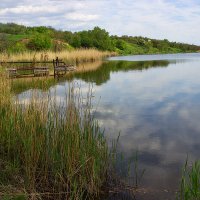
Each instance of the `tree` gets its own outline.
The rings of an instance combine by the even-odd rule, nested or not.
[[[91,37],[91,31],[82,31],[81,33],[80,31],[81,42],[81,46],[83,47],[90,48],[88,47],[93,47],[93,41]]]
[[[92,37],[94,47],[95,47],[102,50],[112,50],[114,49],[114,45],[110,37],[108,31],[107,33],[105,29],[98,28],[100,27],[95,27],[91,32],[91,39]]]
[[[71,45],[72,45],[73,41],[74,34],[70,31],[65,31],[64,34],[64,40]]]
[[[77,33],[75,33],[73,37],[73,40],[71,45],[76,48],[82,47],[81,46],[81,38],[79,34]]]

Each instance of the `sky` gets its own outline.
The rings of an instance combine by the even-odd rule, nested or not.
[[[93,27],[98,26],[107,30],[112,35],[120,35],[142,36],[159,39],[167,39],[171,41],[183,42],[200,45],[200,0],[16,0],[0,0],[0,22],[6,23],[11,22],[29,26],[51,26],[57,29],[64,30],[76,31],[92,29]]]

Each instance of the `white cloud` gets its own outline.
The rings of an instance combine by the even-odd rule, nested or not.
[[[98,19],[98,15],[92,14],[86,14],[74,12],[75,13],[70,13],[65,15],[65,18],[68,19],[76,21],[91,21],[97,19]]]
[[[89,0],[70,0],[66,1],[62,0],[43,0],[39,1],[29,0],[20,0],[16,1],[12,0],[1,0],[0,5],[0,22],[14,22],[22,24],[26,22],[27,25],[50,25],[60,29],[69,29],[73,31],[76,31],[84,29],[90,29],[95,26],[99,26],[108,30],[111,34],[124,35],[140,35],[159,39],[166,38],[173,41],[187,42],[191,43],[200,44],[199,38],[200,26],[199,28],[200,18],[200,3],[195,0],[188,1],[184,0],[123,0],[99,0],[95,1]]]
[[[11,14],[35,14],[43,12],[48,13],[57,13],[58,11],[58,9],[57,9],[52,6],[47,6],[49,7],[43,6],[18,6],[14,8],[7,8],[0,10],[0,15]]]

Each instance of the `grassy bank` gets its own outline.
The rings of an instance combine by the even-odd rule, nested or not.
[[[71,50],[79,48],[94,48],[99,50],[104,51],[116,52],[123,55],[146,54],[181,53],[192,52],[196,52],[200,50],[200,46],[189,44],[168,41],[167,39],[161,40],[138,36],[114,36],[109,34],[106,30],[99,27],[95,27],[91,30],[85,30],[77,32],[65,31],[57,30],[51,27],[39,26],[41,27],[28,27],[11,23],[6,24],[0,23],[0,52],[7,52],[12,53],[16,52],[33,51],[49,50],[56,51]]]
[[[27,51],[20,53],[16,53],[10,54],[4,53],[0,54],[0,61],[6,62],[9,61],[30,61],[34,59],[35,61],[39,61],[44,60],[51,61],[57,57],[59,57],[59,59],[63,59],[65,61],[75,64],[79,63],[88,62],[94,61],[101,60],[106,57],[116,55],[118,54],[106,51],[101,51],[94,49],[75,49],[77,50],[67,51],[67,50],[55,53],[56,52],[50,51],[45,51],[35,52]]]
[[[106,180],[106,175],[108,168],[109,153],[106,142],[97,122],[91,117],[90,110],[90,94],[84,106],[80,92],[74,91],[73,87],[66,91],[66,104],[57,104],[56,95],[35,93],[30,100],[24,104],[17,100],[14,101],[10,92],[10,81],[5,79],[2,75],[0,78],[0,176],[0,199],[78,199],[97,198],[101,190],[102,185]]]

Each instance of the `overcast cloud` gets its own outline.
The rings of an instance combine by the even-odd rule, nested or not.
[[[106,29],[110,34],[123,35],[144,36],[161,39],[166,38],[172,41],[186,42],[200,45],[199,35],[200,31],[200,0],[118,0],[39,0],[0,0],[0,22],[13,22],[30,26],[42,25],[51,26],[58,29],[75,31],[91,29],[95,26],[99,26]]]

